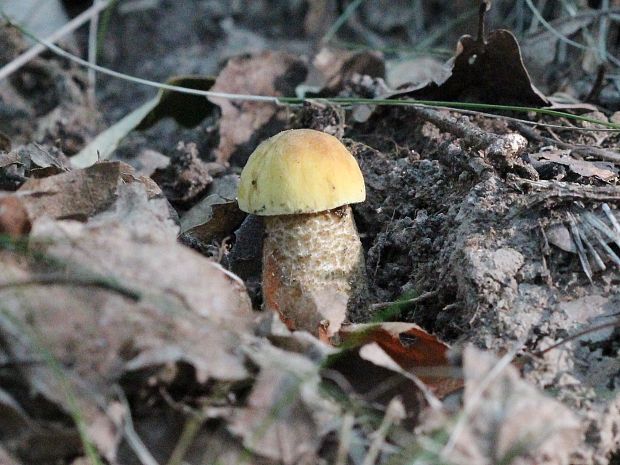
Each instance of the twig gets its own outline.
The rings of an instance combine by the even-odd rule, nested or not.
[[[481,108],[505,111],[534,112],[538,114],[575,119],[601,125],[606,127],[597,129],[585,128],[576,128],[564,126],[530,122],[506,117],[506,119],[519,121],[525,124],[533,124],[542,126],[584,131],[603,131],[618,132],[620,125],[598,121],[591,118],[575,115],[547,108],[524,107],[508,105],[484,104],[465,102],[428,101],[423,100],[403,99],[397,100],[393,99],[343,98],[338,97],[322,99],[333,104],[348,105],[364,104],[369,105],[379,105],[402,106],[414,108],[441,108],[464,113],[472,113],[472,109]],[[209,91],[177,86],[144,79],[116,71],[97,65],[91,64],[87,61],[68,52],[48,41],[39,38],[20,27],[14,24],[24,34],[48,48],[54,53],[80,65],[119,79],[164,90],[174,91],[185,94],[228,99],[238,101],[257,101],[290,106],[303,104],[307,99],[295,97],[280,97],[261,95],[239,94]],[[490,117],[498,117],[500,116],[479,112],[477,114]]]
[[[596,147],[577,145],[553,139],[540,135],[532,128],[528,127],[521,123],[515,123],[516,128],[529,139],[548,144],[554,145],[560,148],[570,150],[585,156],[595,157],[599,159],[611,162],[616,164],[620,164],[620,154],[612,151]]]
[[[527,143],[525,139],[518,134],[497,135],[483,130],[465,118],[457,118],[430,108],[412,107],[411,111],[418,116],[430,122],[444,132],[448,132],[462,139],[465,145],[476,150],[484,150],[485,154],[484,160],[490,162],[499,172],[515,171],[522,177],[530,179],[538,179],[538,174],[531,165],[520,159],[519,154],[524,150]]]
[[[576,221],[574,217],[571,213],[568,213],[569,225],[574,244],[576,245],[579,259],[582,266],[583,270],[591,284],[593,283],[592,277],[593,273],[589,264],[588,258],[581,239],[581,235]]]
[[[520,210],[508,215],[508,219],[518,215],[525,210],[529,211],[535,206],[549,200],[571,202],[578,199],[592,202],[595,201],[602,202],[613,201],[617,202],[620,201],[620,192],[616,186],[593,186],[555,181],[543,180],[533,181],[513,176],[509,178],[509,182],[514,188],[522,190],[529,189],[534,191],[538,191],[538,195],[533,194],[533,199],[522,206]]]
[[[610,208],[608,204],[604,203],[602,206],[602,208],[604,212],[612,224],[616,233],[620,235],[620,225],[617,220]]]
[[[588,328],[577,333],[567,337],[545,349],[537,352],[533,355],[537,357],[541,357],[548,352],[564,344],[580,337],[589,333],[595,332],[604,329],[612,327],[620,327],[620,321],[611,322],[595,326]]]
[[[115,388],[116,394],[119,400],[124,406],[126,413],[124,420],[124,429],[123,433],[127,443],[142,465],[159,465],[148,449],[146,447],[134,428],[132,419],[130,406],[124,393],[120,386],[116,385]]]
[[[351,412],[347,412],[344,416],[339,434],[339,442],[336,456],[335,465],[345,465],[349,462],[347,460],[352,440],[352,431],[354,424],[355,417]]]
[[[471,394],[468,401],[465,406],[462,413],[453,429],[449,439],[442,451],[442,455],[447,458],[456,445],[458,439],[468,422],[471,415],[483,398],[484,393],[491,384],[502,372],[507,366],[511,364],[513,359],[524,344],[524,342],[520,341],[507,353],[506,353],[478,384],[477,388]]]
[[[437,290],[426,292],[414,298],[397,301],[375,303],[370,306],[372,310],[379,310],[388,308],[392,306],[400,305],[404,305],[415,304],[421,302],[438,295],[439,291]]]
[[[97,2],[92,6],[66,24],[48,37],[45,41],[41,41],[20,55],[0,69],[0,81],[6,78],[18,70],[23,66],[48,48],[45,42],[53,44],[68,34],[74,31],[99,13],[99,12],[107,7],[109,0],[102,0],[101,2]],[[1,14],[6,18],[4,11],[0,9]]]
[[[394,398],[390,402],[387,408],[386,413],[379,427],[375,433],[374,439],[370,446],[367,454],[362,463],[362,465],[373,465],[376,461],[383,445],[388,432],[392,425],[399,422],[405,417],[404,407],[401,400],[398,398]]]
[[[139,292],[128,288],[109,279],[102,277],[88,277],[68,276],[46,275],[42,275],[23,280],[0,283],[0,291],[7,289],[22,287],[42,285],[57,285],[100,288],[114,292],[133,301],[139,301],[142,297]]]
[[[195,415],[187,418],[180,436],[170,456],[166,465],[183,465],[185,457],[206,419],[197,415]]]

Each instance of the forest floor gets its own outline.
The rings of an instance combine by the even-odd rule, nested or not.
[[[98,73],[95,94],[85,68],[48,50],[0,83],[0,464],[344,464],[620,464],[620,120],[620,11],[613,1],[608,13],[593,5],[569,15],[551,1],[541,13],[551,22],[548,28],[527,8],[528,1],[496,2],[486,14],[486,30],[480,35],[478,10],[468,2],[418,2],[396,7],[397,2],[211,1],[122,2],[100,18],[99,65],[127,74],[212,92],[279,97],[272,101],[181,95]],[[357,159],[366,182],[367,200],[351,206],[364,249],[370,293],[349,315],[326,298],[317,302],[332,317],[321,330],[290,332],[274,315],[261,311],[261,219],[240,211],[235,201],[239,175],[250,154],[263,139],[290,128],[312,128],[337,136]],[[31,45],[14,26],[0,23],[0,66],[8,63]],[[87,49],[87,32],[79,32],[61,45],[79,56]],[[451,102],[452,108],[412,105],[412,100]],[[566,40],[590,45],[573,48]]]

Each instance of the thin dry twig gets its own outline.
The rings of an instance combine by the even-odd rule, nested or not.
[[[612,201],[616,202],[620,201],[620,192],[616,186],[594,186],[557,181],[543,180],[530,180],[509,175],[509,182],[514,188],[522,190],[534,191],[532,199],[525,204],[518,210],[508,216],[509,219],[548,201],[559,202],[571,202],[577,200],[582,200],[603,202]]]
[[[515,123],[518,130],[528,139],[553,145],[563,149],[567,149],[575,152],[587,157],[594,157],[602,160],[611,162],[616,164],[620,164],[620,153],[615,152],[597,147],[578,145],[573,144],[545,137],[539,134],[533,129],[521,123]]]
[[[448,457],[456,445],[458,439],[468,422],[471,415],[483,399],[484,393],[491,384],[502,372],[505,368],[511,364],[517,353],[523,346],[526,341],[518,341],[510,351],[503,356],[493,368],[486,375],[479,383],[476,390],[471,394],[469,402],[465,406],[462,413],[453,429],[449,439],[441,453],[443,457]]]
[[[427,300],[439,294],[439,290],[435,290],[426,292],[414,298],[396,301],[375,303],[370,306],[372,310],[379,310],[388,308],[392,306],[399,305],[406,305],[419,303]]]
[[[134,428],[131,413],[130,405],[123,391],[119,386],[115,386],[116,395],[123,405],[126,413],[124,420],[124,429],[123,433],[126,441],[130,448],[131,448],[142,465],[159,465],[148,449],[146,447]]]
[[[347,458],[348,457],[352,440],[352,433],[355,417],[351,412],[347,412],[344,416],[339,434],[339,443],[336,455],[335,465],[345,465],[348,463]]]
[[[363,461],[362,465],[373,465],[376,461],[384,443],[388,432],[392,425],[399,422],[405,417],[405,411],[402,402],[399,398],[395,398],[390,401],[383,419],[378,429],[374,434],[374,439],[370,446],[367,454]]]
[[[537,352],[531,355],[537,357],[541,357],[548,352],[557,348],[560,346],[587,334],[595,332],[604,329],[615,327],[620,327],[620,320],[614,321],[590,327],[565,338],[558,342],[543,350]]]
[[[464,117],[458,119],[449,114],[431,108],[411,107],[411,112],[436,126],[442,131],[451,133],[462,140],[464,145],[473,149],[476,153],[481,150],[485,152],[484,162],[488,161],[497,169],[502,172],[515,170],[520,176],[530,179],[538,179],[538,174],[531,165],[520,159],[519,155],[527,144],[526,140],[521,136],[517,134],[498,135],[484,131]],[[472,155],[472,160],[478,155]]]

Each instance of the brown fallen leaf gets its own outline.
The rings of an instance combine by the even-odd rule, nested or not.
[[[500,370],[496,368],[499,362],[493,355],[468,346],[463,352],[463,368],[465,381],[464,410],[451,433],[448,445],[444,451],[446,459],[479,464],[513,463],[521,465],[533,464],[559,465],[569,463],[570,454],[579,443],[582,433],[579,421],[570,410],[559,402],[539,392],[536,388],[520,378],[517,369],[509,365]]]
[[[56,148],[32,143],[27,145],[18,147],[14,150],[9,152],[4,152],[0,151],[0,189],[7,190],[15,190],[21,186],[29,177],[44,177],[61,173],[67,171],[68,159]]]
[[[355,74],[366,75],[375,78],[384,78],[386,72],[383,57],[380,52],[370,51],[354,52],[340,49],[328,48],[322,48],[315,57],[312,64],[320,71],[323,76],[324,80],[319,96],[333,96],[338,94],[352,78]]]
[[[554,163],[566,166],[574,173],[580,176],[587,177],[595,177],[603,181],[608,182],[618,177],[617,172],[613,170],[613,165],[602,162],[596,162],[576,159],[570,156],[570,150],[556,150],[554,151],[546,151],[535,154],[529,154],[529,157],[535,160],[548,160]]]
[[[242,437],[244,446],[260,456],[272,459],[284,464],[316,464],[318,450],[324,436],[336,428],[340,410],[336,403],[321,395],[319,370],[319,366],[308,358],[298,354],[286,352],[264,343],[256,343],[247,355],[262,369],[248,399],[247,407],[237,411],[229,427],[234,434]]]
[[[84,220],[88,217],[108,207],[114,200],[117,187],[121,177],[121,162],[104,162],[82,170],[76,170],[40,179],[30,179],[20,187],[17,194],[32,220],[44,216],[56,218],[71,218]]]
[[[6,234],[11,237],[15,238],[26,234],[30,231],[31,225],[27,210],[26,209],[19,199],[13,196],[0,196],[0,234]]]
[[[22,385],[6,388],[32,416],[34,427],[25,429],[17,444],[28,442],[30,452],[41,452],[44,439],[31,434],[48,418],[72,426],[77,411],[86,426],[86,432],[101,454],[113,463],[119,441],[123,416],[109,399],[115,396],[114,383],[123,384],[128,396],[175,382],[176,377],[197,385],[234,382],[247,378],[245,356],[241,351],[241,334],[251,334],[253,323],[250,301],[240,280],[215,263],[176,243],[174,234],[148,239],[127,228],[113,216],[93,218],[88,224],[71,221],[54,221],[46,217],[34,222],[28,261],[15,252],[0,251],[0,337],[6,342],[9,359],[32,361],[36,363],[19,363],[11,368],[11,379],[20,379]],[[81,442],[75,428],[64,427],[68,435],[62,450],[47,448],[44,464],[79,454]],[[39,418],[37,405],[42,402],[47,406]],[[183,367],[191,367],[189,379]]]
[[[195,205],[181,217],[181,234],[204,245],[208,245],[213,241],[221,241],[232,234],[241,225],[247,214],[240,210],[237,204],[236,197],[239,175],[229,175],[215,180],[209,190],[208,195]]]
[[[356,347],[375,344],[389,356],[397,366],[414,374],[430,388],[437,396],[441,397],[461,387],[463,382],[454,375],[447,357],[449,346],[413,323],[385,322],[377,324],[364,324],[346,325],[342,327],[333,341],[339,340],[339,345]],[[382,364],[386,367],[390,368],[387,364]]]
[[[215,92],[272,96],[291,96],[295,94],[295,88],[304,81],[307,72],[305,63],[297,56],[290,53],[269,51],[254,55],[245,55],[231,58],[218,76],[211,90]],[[221,98],[209,97],[210,101],[221,107],[220,132],[220,142],[217,152],[217,162],[224,164],[228,162],[242,166],[259,142],[275,134],[284,128],[287,118],[287,110],[272,103],[248,101],[240,102]]]
[[[451,68],[451,73],[440,82],[432,82],[426,85],[412,89],[403,89],[392,95],[391,98],[404,97],[418,99],[442,101],[470,101],[494,104],[507,104],[539,107],[549,105],[549,101],[532,83],[524,65],[518,41],[510,31],[502,29],[492,31],[487,38],[484,32],[484,16],[486,5],[481,4],[479,29],[477,38],[467,35],[461,37],[457,44],[455,56],[448,64]]]

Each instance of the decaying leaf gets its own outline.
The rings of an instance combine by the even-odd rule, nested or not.
[[[324,80],[320,94],[322,96],[337,95],[351,79],[355,74],[366,75],[375,78],[385,78],[385,65],[382,54],[378,52],[370,51],[355,52],[338,49],[328,48],[323,48],[315,57],[313,61],[314,66],[322,73]]]
[[[582,433],[579,421],[569,409],[555,400],[542,394],[533,386],[521,379],[516,369],[509,365],[498,372],[495,368],[499,362],[494,356],[471,347],[466,347],[463,354],[463,366],[465,381],[464,406],[464,417],[452,432],[451,440],[454,446],[446,451],[449,459],[464,460],[468,463],[485,464],[507,463],[559,465],[569,463],[569,456],[578,443]]]
[[[154,98],[146,102],[100,134],[70,160],[73,167],[82,168],[90,166],[98,161],[107,159],[114,151],[122,139],[135,129],[147,129],[163,118],[172,117],[180,124],[191,127],[195,126],[214,110],[214,106],[203,97],[194,95],[180,93],[168,90],[163,90]],[[200,90],[209,90],[213,84],[213,79],[209,77],[190,76],[170,78],[166,84]]]
[[[240,226],[247,215],[239,209],[236,200],[237,187],[239,178],[236,174],[216,179],[213,184],[213,188],[209,190],[209,195],[202,200],[183,215],[181,219],[181,233],[199,241],[204,244],[208,244],[215,240],[220,241],[229,236]]]
[[[231,58],[218,76],[212,90],[214,91],[248,95],[279,96],[293,96],[297,85],[302,83],[306,76],[307,71],[304,62],[297,56],[283,52],[266,52],[254,55],[248,55]],[[217,162],[224,163],[231,161],[242,166],[259,142],[283,129],[286,121],[287,110],[268,102],[243,101],[239,102],[222,98],[209,97],[209,100],[221,108],[220,131],[220,142],[217,152]]]
[[[343,326],[339,334],[343,342],[348,344],[352,343],[359,345],[368,342],[376,342],[386,350],[395,360],[401,366],[406,369],[422,366],[440,366],[447,363],[446,354],[450,347],[427,332],[417,325],[411,323],[389,322],[374,324],[359,324]]]
[[[258,455],[272,459],[285,464],[316,463],[318,449],[322,439],[326,434],[338,427],[338,417],[341,410],[336,403],[321,396],[319,388],[319,366],[304,356],[283,351],[266,344],[256,344],[247,355],[260,367],[261,371],[250,395],[247,407],[238,411],[229,427],[233,433],[243,438],[244,445]]]
[[[84,219],[106,208],[113,202],[118,184],[121,178],[121,164],[117,162],[108,162],[98,164],[84,170],[78,170],[38,179],[30,179],[21,186],[17,194],[19,199],[26,209],[31,219],[46,216],[57,218],[65,218]]]
[[[337,336],[343,346],[364,346],[375,343],[392,361],[397,366],[416,375],[438,395],[442,396],[462,386],[462,382],[455,377],[447,357],[449,346],[413,323],[386,322],[377,324],[364,324],[346,325],[341,328]],[[392,365],[387,362],[379,364],[391,370]],[[368,359],[372,355],[368,353],[366,359],[374,362],[378,359]]]
[[[63,219],[74,219],[82,221],[111,208],[109,214],[116,210],[116,215],[121,216],[127,213],[128,205],[116,205],[115,202],[127,202],[130,189],[125,186],[132,184],[138,184],[145,201],[161,196],[161,192],[155,183],[149,178],[134,175],[133,168],[121,162],[102,162],[82,170],[75,170],[39,179],[31,178],[14,194],[4,197],[4,202],[12,202],[14,215],[20,209],[27,213],[26,219],[32,221],[44,216]],[[167,219],[172,214],[165,199],[160,198],[158,202],[163,204],[164,215]],[[134,216],[126,215],[121,221],[138,223],[140,217],[139,213]]]
[[[487,38],[484,33],[484,14],[489,4],[481,4],[478,38],[466,35],[458,40],[455,56],[448,64],[452,72],[440,82],[433,82],[421,87],[399,91],[394,97],[406,97],[418,99],[444,101],[474,101],[483,103],[534,106],[546,106],[550,102],[532,83],[523,62],[519,45],[514,35],[509,31],[503,29],[492,31]]]
[[[141,192],[143,204],[130,202],[139,192],[137,184],[125,186],[130,194],[119,194],[127,200],[116,205],[117,212],[95,217],[86,224],[73,221],[54,221],[46,217],[35,222],[31,236],[30,261],[19,259],[15,253],[1,251],[0,288],[0,336],[8,345],[10,360],[33,360],[37,363],[17,363],[13,369],[15,377],[24,384],[6,391],[11,395],[19,394],[20,406],[37,416],[36,401],[42,398],[49,407],[49,416],[71,424],[78,414],[87,426],[86,433],[101,453],[113,463],[121,432],[119,428],[123,416],[109,399],[115,396],[113,386],[120,381],[130,394],[154,385],[173,382],[179,366],[189,366],[195,383],[238,381],[247,377],[244,354],[240,352],[240,333],[251,333],[252,321],[250,301],[240,280],[214,263],[175,242],[176,233],[146,236],[147,229],[165,225],[169,217],[162,218],[158,226],[155,203],[149,208],[144,188]],[[67,440],[62,451],[47,451],[48,463],[76,454],[83,447],[75,429],[66,427],[75,440]],[[17,443],[28,440],[31,452],[39,450],[39,441],[28,427]],[[127,218],[136,218],[152,215],[151,220],[133,225]]]
[[[10,152],[0,152],[0,189],[9,190],[16,190],[25,182],[28,177],[43,177],[61,173],[67,171],[68,159],[57,149],[31,143],[25,146],[21,146]]]
[[[574,173],[580,176],[587,177],[595,177],[603,181],[609,182],[618,176],[612,164],[582,160],[571,157],[569,150],[556,150],[554,151],[546,151],[535,154],[529,154],[529,157],[538,161],[546,160],[568,167]]]
[[[6,234],[11,237],[16,237],[27,234],[30,230],[31,225],[27,210],[25,208],[18,198],[11,196],[2,196],[0,193],[0,234]]]

